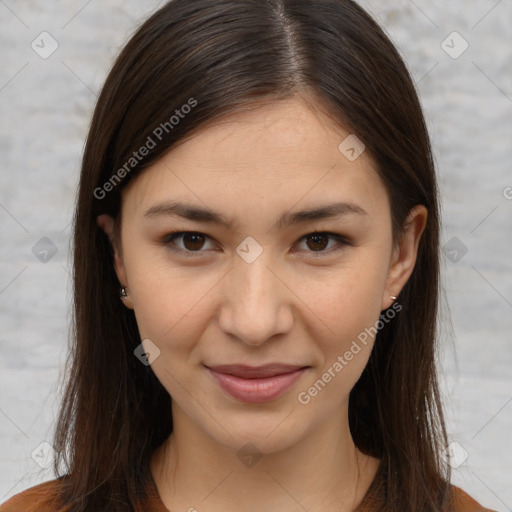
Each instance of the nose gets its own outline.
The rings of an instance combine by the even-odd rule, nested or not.
[[[225,333],[235,337],[242,342],[251,346],[259,346],[272,337],[289,332],[293,323],[292,305],[290,301],[293,294],[280,277],[278,272],[270,268],[270,261],[264,256],[265,252],[255,261],[249,264],[240,257],[235,263],[226,282],[221,312],[219,321],[220,327]]]

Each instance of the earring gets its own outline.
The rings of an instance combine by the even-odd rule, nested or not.
[[[126,287],[121,287],[119,291],[119,295],[122,300],[127,298],[127,291]]]
[[[393,296],[391,296],[389,297],[393,300],[397,300],[397,297]]]

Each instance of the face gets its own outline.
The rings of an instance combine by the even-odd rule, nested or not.
[[[233,115],[208,127],[174,149],[142,173],[123,190],[120,245],[115,252],[115,264],[120,283],[128,288],[127,307],[133,308],[145,349],[154,357],[151,368],[172,397],[174,425],[186,425],[225,446],[239,448],[250,440],[264,453],[286,448],[326,425],[347,426],[348,395],[367,363],[381,311],[390,307],[412,271],[426,216],[423,206],[413,210],[401,244],[393,246],[390,206],[386,190],[366,153],[350,159],[338,148],[348,134],[298,98],[264,105],[251,113]],[[109,233],[113,221],[103,215],[98,221]],[[250,369],[276,363],[285,366]],[[238,367],[212,369],[221,365],[242,365]]]

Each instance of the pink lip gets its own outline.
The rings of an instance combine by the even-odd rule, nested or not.
[[[236,399],[249,403],[263,403],[277,398],[290,388],[300,377],[306,369],[306,367],[276,364],[272,364],[258,367],[251,367],[240,365],[224,365],[212,367],[207,367],[211,374],[218,382],[221,388]]]

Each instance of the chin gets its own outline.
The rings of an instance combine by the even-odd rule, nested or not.
[[[211,432],[212,436],[218,443],[230,448],[237,452],[244,449],[257,451],[259,453],[266,454],[278,452],[292,446],[301,440],[302,429],[299,433],[296,421],[289,421],[293,414],[280,412],[276,414],[266,414],[262,417],[256,417],[256,415],[252,415],[242,418],[231,419],[229,415],[223,416],[224,420],[222,424],[227,431],[217,425],[215,433]]]

